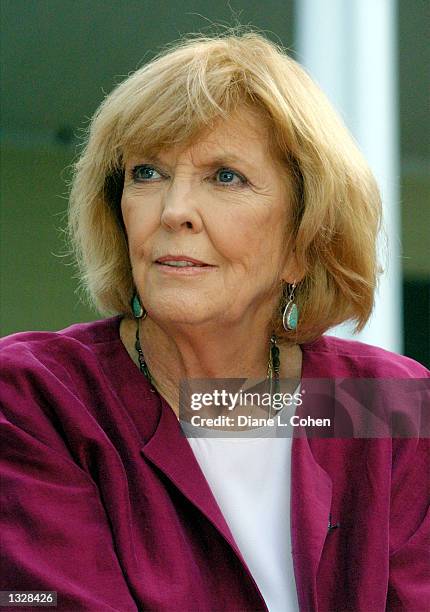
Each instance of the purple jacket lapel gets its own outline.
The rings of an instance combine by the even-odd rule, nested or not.
[[[315,460],[310,447],[308,437],[298,438],[294,437],[292,444],[291,473],[291,534],[293,561],[299,605],[302,610],[318,611],[316,585],[316,577],[324,543],[328,533],[328,527],[332,495],[332,481],[328,474]]]
[[[291,516],[291,535],[293,562],[299,606],[301,610],[318,611],[316,578],[324,544],[328,533],[333,484],[330,476],[317,461],[313,453],[311,444],[303,427],[296,427],[292,443],[291,470],[291,496],[290,500]],[[321,344],[321,339],[309,344],[302,345],[303,358],[301,378],[302,382],[302,390],[306,389],[307,394],[302,405],[296,412],[300,415],[328,416],[333,408],[332,396],[330,389],[329,374],[331,369],[329,356],[323,361],[324,367],[320,367],[321,359],[314,356],[310,347],[315,348]]]
[[[153,435],[141,450],[142,454],[166,475],[175,485],[213,524],[226,540],[240,555],[229,528],[222,514],[190,447],[173,411],[162,397],[162,407],[160,419],[156,430]]]
[[[190,502],[198,508],[214,526],[231,547],[245,568],[250,580],[255,585],[256,597],[260,599],[262,609],[267,611],[267,607],[255,581],[236,543],[199,465],[172,409],[162,397],[162,406],[160,419],[154,434],[144,446],[141,451],[145,458],[162,471]]]

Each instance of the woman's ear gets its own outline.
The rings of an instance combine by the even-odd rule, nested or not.
[[[282,271],[282,280],[290,284],[297,283],[301,281],[305,275],[304,271],[301,270],[297,260],[295,252],[297,249],[293,248],[289,255],[287,260]]]

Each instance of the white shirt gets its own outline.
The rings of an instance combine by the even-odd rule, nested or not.
[[[299,611],[291,550],[290,519],[290,473],[292,437],[267,437],[267,426],[252,430],[253,437],[237,437],[237,432],[227,432],[231,437],[188,437],[189,443],[238,546],[258,586],[270,612]],[[282,421],[294,414],[295,405],[289,408],[285,407],[278,412]],[[183,431],[187,433],[187,423],[182,422]],[[199,431],[208,431],[208,436],[214,432],[199,427]],[[277,427],[278,436],[282,435]]]

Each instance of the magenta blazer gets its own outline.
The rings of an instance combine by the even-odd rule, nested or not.
[[[23,332],[0,340],[1,368],[2,501],[1,536],[2,590],[48,590],[57,592],[57,610],[103,612],[112,611],[203,612],[268,610],[265,602],[241,554],[171,408],[150,387],[123,347],[119,335],[120,316],[78,325],[56,332]],[[291,485],[291,531],[294,568],[300,611],[346,611],[381,612],[386,610],[429,611],[430,604],[429,438],[327,439],[293,438]],[[319,377],[430,378],[430,372],[416,362],[369,345],[326,336],[303,346],[302,379]]]

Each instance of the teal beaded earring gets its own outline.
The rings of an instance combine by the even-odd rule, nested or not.
[[[137,291],[135,291],[133,296],[131,300],[131,307],[133,314],[136,319],[145,319],[147,315],[147,314],[142,305],[139,297]]]
[[[282,318],[283,326],[286,331],[292,331],[296,329],[298,324],[298,317],[299,315],[297,306],[294,301],[294,293],[296,288],[296,284],[294,281],[291,285],[285,284],[284,289],[284,296],[286,300],[286,305],[284,309]]]

